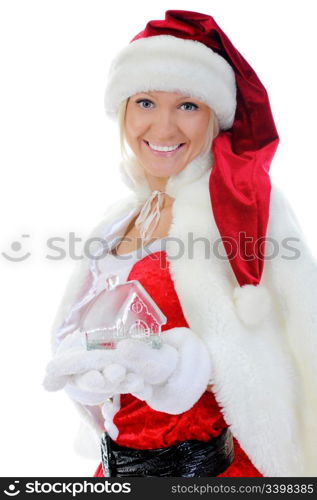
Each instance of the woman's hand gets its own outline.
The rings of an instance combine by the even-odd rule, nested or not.
[[[54,391],[64,388],[72,398],[83,404],[92,405],[100,404],[116,394],[130,393],[147,402],[153,409],[173,414],[181,413],[192,407],[206,389],[210,376],[210,364],[209,355],[201,339],[188,328],[174,328],[164,332],[162,336],[163,344],[160,349],[153,349],[150,344],[140,340],[127,338],[119,342],[116,349],[110,350],[99,349],[87,351],[84,332],[77,331],[64,338],[57,350],[54,359],[47,365],[47,374],[43,384],[47,390]]]
[[[63,388],[71,378],[88,372],[103,369],[112,362],[113,357],[111,351],[105,350],[95,350],[87,351],[86,344],[85,333],[77,330],[66,336],[61,342],[56,350],[54,358],[48,364],[46,370],[46,376],[44,382],[45,389],[51,391],[55,391]]]
[[[209,381],[211,380],[211,367],[209,354],[203,342],[198,335],[194,333],[191,329],[183,327],[179,327],[165,331],[162,335],[163,344],[167,344],[176,349],[178,353],[178,361],[175,368],[164,383],[154,384],[150,385],[145,378],[145,393],[134,393],[134,395],[140,399],[145,400],[150,407],[156,410],[172,414],[179,414],[185,412],[195,404],[205,391]]]
[[[64,388],[71,398],[83,404],[92,405],[99,404],[103,402],[111,396],[112,386],[105,376],[104,370],[113,363],[113,351],[101,350],[87,351],[85,335],[82,331],[76,330],[63,339],[56,350],[54,358],[48,364],[46,370],[46,374],[43,384],[44,388],[49,391],[56,391]],[[119,375],[117,372],[117,379],[119,380]]]
[[[159,349],[153,348],[150,344],[143,341],[131,338],[120,341],[117,345],[115,356],[116,362],[124,367],[131,372],[136,373],[142,377],[147,384],[154,385],[165,383],[174,371],[177,365],[179,358],[179,354],[177,348],[164,341]]]
[[[63,339],[58,348],[52,361],[48,364],[46,376],[43,383],[45,389],[49,391],[55,391],[65,388],[66,392],[74,399],[83,404],[92,405],[101,404],[115,394],[133,393],[137,392],[148,396],[150,392],[149,386],[145,387],[145,379],[148,384],[155,384],[164,383],[175,368],[178,358],[177,350],[167,344],[158,350],[152,349],[150,345],[135,339],[126,339],[119,342],[114,350],[97,349],[88,351],[86,347],[85,333],[77,330]]]

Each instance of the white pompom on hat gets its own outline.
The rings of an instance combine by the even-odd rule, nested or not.
[[[241,321],[248,326],[255,326],[265,320],[268,316],[272,306],[271,298],[267,289],[262,283],[256,286],[250,285],[245,285],[241,287],[236,287],[234,290],[233,297],[237,314]]]

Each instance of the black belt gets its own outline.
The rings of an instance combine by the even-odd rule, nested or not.
[[[217,437],[206,442],[197,440],[187,440],[166,448],[148,449],[142,450],[120,446],[111,439],[107,433],[103,434],[101,440],[101,449],[102,465],[105,477],[137,477],[141,476],[160,477],[168,476],[177,477],[214,477],[220,474],[227,469],[234,459],[234,447],[232,434],[227,426]]]

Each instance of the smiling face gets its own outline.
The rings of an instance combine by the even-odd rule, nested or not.
[[[152,188],[162,189],[170,176],[178,173],[185,168],[188,163],[201,153],[205,145],[206,137],[213,111],[207,105],[196,99],[190,98],[178,93],[159,91],[136,94],[129,98],[127,105],[124,124],[126,140],[143,167],[147,178]]]

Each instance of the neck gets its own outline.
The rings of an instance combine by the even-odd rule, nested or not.
[[[149,174],[145,171],[144,170],[144,174],[150,189],[153,191],[157,190],[163,192],[165,189],[168,179],[168,177],[156,177]]]

